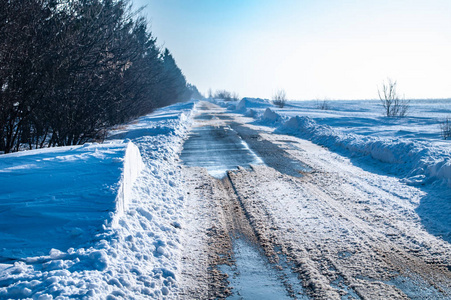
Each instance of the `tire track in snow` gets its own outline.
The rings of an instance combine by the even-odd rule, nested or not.
[[[327,189],[340,190],[340,184],[332,184],[329,179],[329,185],[320,184],[317,179],[323,175],[316,174],[300,179],[290,178],[264,166],[255,166],[253,172],[242,170],[229,173],[232,181],[246,208],[254,227],[258,229],[261,236],[280,244],[281,249],[289,256],[299,263],[301,275],[315,297],[331,299],[354,293],[363,298],[379,297],[404,299],[408,296],[413,298],[417,292],[419,298],[426,296],[438,298],[449,296],[450,272],[441,266],[447,261],[434,265],[422,257],[413,254],[409,251],[409,244],[398,245],[396,237],[403,235],[394,227],[389,237],[381,232],[387,228],[379,228],[355,215],[356,212],[326,194]],[[401,284],[397,280],[410,282],[420,287],[416,289]],[[446,250],[442,250],[442,255],[446,258]],[[307,177],[316,177],[317,181],[311,179]]]
[[[221,265],[232,265],[241,258],[234,255],[236,240],[243,239],[258,247],[261,243],[255,235],[255,230],[251,227],[228,177],[218,180],[206,175],[205,169],[195,168],[185,168],[187,192],[187,210],[184,243],[185,253],[181,274],[185,278],[181,288],[181,297],[192,297],[206,299],[228,297],[231,293],[226,280],[227,275],[222,272]],[[289,293],[293,299],[295,292],[300,289],[292,287],[293,283],[300,286],[297,276],[289,279],[290,270],[286,272],[279,272],[284,267],[277,265],[278,271],[270,267],[269,272],[275,276],[281,276],[281,294]],[[197,118],[198,122],[214,122],[219,131],[224,121],[230,118],[214,118],[205,113],[205,106],[201,106],[202,113],[201,118]],[[269,255],[270,262],[275,262],[274,256]],[[191,161],[196,157],[188,157]],[[267,283],[272,284],[271,279]],[[241,288],[247,289],[240,284]]]

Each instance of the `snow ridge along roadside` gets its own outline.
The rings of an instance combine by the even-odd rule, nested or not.
[[[448,149],[444,148],[432,147],[429,143],[418,141],[406,141],[399,139],[387,139],[372,137],[365,137],[350,133],[343,133],[326,125],[319,125],[312,118],[296,116],[289,119],[277,128],[277,132],[290,134],[309,139],[316,143],[333,149],[349,151],[351,153],[358,153],[370,156],[375,159],[385,163],[393,164],[393,168],[403,169],[407,174],[404,182],[414,185],[425,183],[434,179],[444,180],[446,184],[451,185],[451,156]]]
[[[118,226],[118,218],[123,217],[128,208],[131,201],[131,197],[132,189],[134,183],[138,177],[141,172],[145,167],[138,147],[130,141],[127,145],[125,153],[123,169],[121,178],[120,185],[116,199],[116,210],[115,217],[113,217],[112,224],[114,226]]]
[[[360,155],[388,164],[383,167],[391,173],[399,175],[408,185],[416,185],[429,184],[437,181],[447,186],[451,186],[451,153],[449,144],[424,141],[419,139],[392,138],[357,134],[348,132],[344,132],[328,125],[318,124],[313,118],[300,114],[306,111],[322,116],[321,114],[329,116],[335,113],[339,115],[341,110],[325,112],[311,109],[310,110],[291,107],[284,110],[277,109],[270,103],[261,99],[244,98],[234,105],[229,102],[225,103],[220,100],[213,100],[214,102],[231,110],[242,113],[247,116],[255,118],[259,124],[263,124],[276,128],[275,133],[288,134],[304,138],[335,151],[351,156]],[[378,113],[371,112],[366,122],[374,122]],[[380,124],[374,123],[374,126],[384,126],[387,124]]]

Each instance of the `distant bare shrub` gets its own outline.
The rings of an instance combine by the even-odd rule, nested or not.
[[[384,115],[388,117],[402,117],[406,116],[409,108],[410,102],[409,100],[401,99],[397,93],[397,82],[393,81],[389,78],[387,81],[387,83],[383,82],[382,91],[378,89],[378,94],[381,102],[384,109]]]
[[[286,97],[286,93],[285,90],[278,90],[273,96],[273,98],[272,103],[280,108],[283,108],[285,105],[287,101]]]
[[[317,109],[324,110],[330,110],[331,108],[329,102],[325,99],[321,101],[319,100],[318,99],[316,105]]]
[[[227,100],[231,98],[231,93],[229,91],[223,90],[217,90],[214,95],[214,98],[219,99]]]
[[[441,135],[445,141],[451,138],[451,118],[449,117],[446,118],[440,123]]]
[[[233,92],[233,93],[226,90],[217,90],[214,95],[214,98],[218,99],[222,99],[225,101],[239,100],[238,99],[239,97],[237,93]]]

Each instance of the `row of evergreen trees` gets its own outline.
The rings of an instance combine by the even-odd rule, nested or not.
[[[19,150],[24,147],[33,148],[80,144],[93,139],[102,139],[105,129],[113,125],[126,122],[138,116],[146,114],[158,107],[189,99],[196,88],[187,84],[184,76],[167,49],[163,51],[156,46],[156,40],[147,29],[147,21],[133,13],[127,0],[0,0],[0,150],[6,153]]]

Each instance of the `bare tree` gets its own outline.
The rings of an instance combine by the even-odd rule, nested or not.
[[[272,103],[280,108],[283,108],[285,105],[287,101],[286,94],[285,90],[281,89],[277,91],[276,92],[273,96],[273,98]]]
[[[440,123],[441,135],[445,140],[451,139],[451,118],[449,117],[447,117]]]
[[[316,105],[317,109],[324,110],[330,110],[331,108],[327,99],[323,99],[325,100],[320,101],[322,100],[317,100],[317,101]]]
[[[214,95],[213,97],[216,99],[221,99],[225,101],[237,101],[239,96],[238,95],[236,92],[232,92],[225,90],[217,90]]]
[[[384,81],[382,85],[382,90],[378,88],[378,94],[381,102],[384,109],[384,115],[388,117],[402,117],[406,116],[409,108],[410,101],[403,99],[405,98],[400,98],[397,92],[397,82],[392,80],[389,77],[386,84]]]

